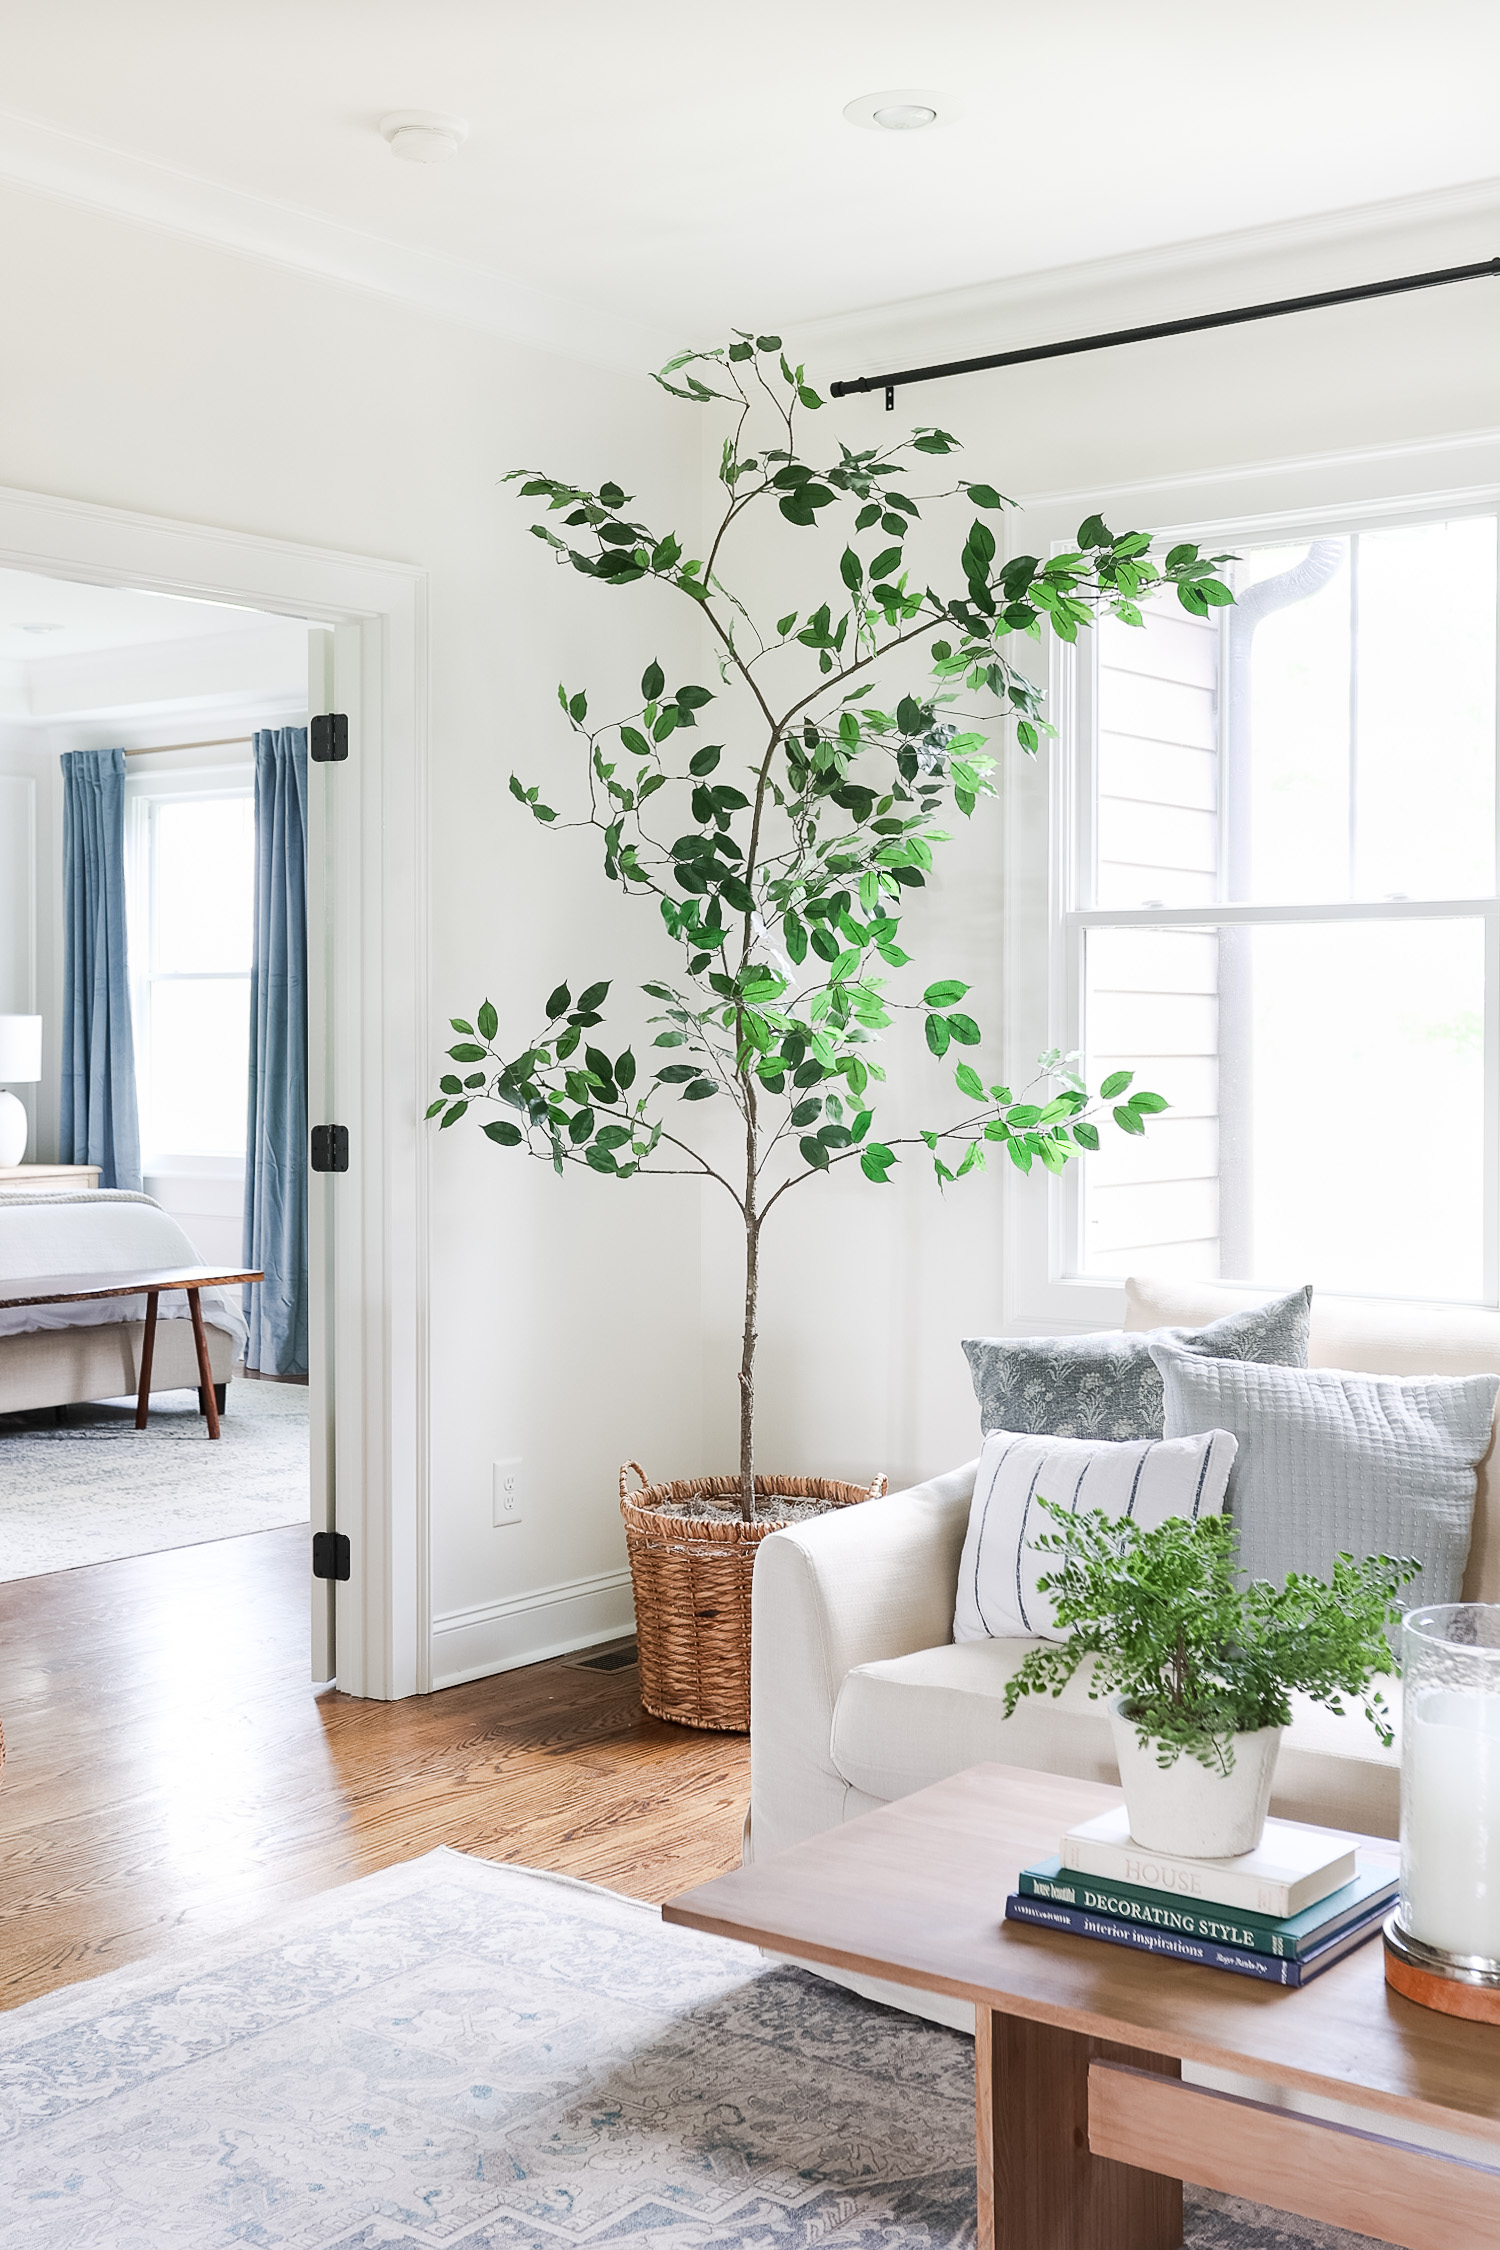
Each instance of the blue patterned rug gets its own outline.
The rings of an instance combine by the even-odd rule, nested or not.
[[[796,1969],[768,1967],[752,1949],[664,1926],[654,1910],[596,1889],[443,1850],[332,1892],[242,1934],[127,1968],[0,2016],[0,2245],[16,2250],[603,2250],[954,2250],[973,2243],[972,2048],[968,2039],[867,2003]],[[1214,2197],[1194,2197],[1187,2240],[1197,2250],[1354,2250],[1355,2239]]]

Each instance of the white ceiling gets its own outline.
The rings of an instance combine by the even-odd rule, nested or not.
[[[262,631],[270,620],[262,613],[229,605],[145,591],[88,584],[0,568],[0,660],[27,663],[130,646],[172,642],[239,631]]]
[[[1482,0],[1260,0],[1256,7],[1199,8],[1180,0],[1078,0],[1051,12],[1013,0],[762,0],[738,9],[679,0],[90,0],[7,10],[0,172],[104,197],[114,164],[123,208],[139,207],[145,179],[202,208],[205,230],[244,236],[252,199],[402,255],[465,269],[615,321],[708,341],[729,324],[794,323],[1075,263],[1489,179],[1500,172],[1500,6]],[[945,90],[963,105],[957,122],[906,135],[856,130],[840,114],[853,97],[903,85]],[[406,107],[458,112],[472,128],[458,160],[430,167],[394,161],[375,130],[382,114]]]

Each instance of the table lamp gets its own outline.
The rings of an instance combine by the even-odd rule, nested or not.
[[[38,1083],[42,1077],[41,1058],[42,1019],[39,1015],[0,1015],[0,1083]],[[29,1128],[27,1112],[13,1093],[0,1090],[0,1167],[18,1166],[24,1158]]]

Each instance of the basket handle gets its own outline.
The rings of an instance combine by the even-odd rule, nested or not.
[[[627,1497],[627,1471],[633,1469],[640,1482],[641,1490],[649,1489],[649,1479],[639,1462],[631,1461],[621,1466],[619,1473],[619,1495],[623,1502]]]
[[[888,1488],[887,1475],[882,1472],[874,1478],[865,1497],[869,1499],[876,1499],[885,1496]]]

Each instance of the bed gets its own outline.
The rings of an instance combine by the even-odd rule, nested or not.
[[[197,1262],[198,1254],[182,1227],[150,1197],[129,1191],[99,1190],[56,1193],[0,1192],[0,1279],[84,1272],[122,1272]],[[145,1299],[115,1299],[100,1303],[40,1305],[0,1311],[0,1413],[134,1395],[138,1386]],[[181,1293],[162,1293],[152,1368],[152,1390],[199,1389],[199,1376],[187,1303]],[[201,1300],[215,1389],[221,1393],[245,1344],[246,1327],[239,1309],[222,1291],[204,1290]]]

